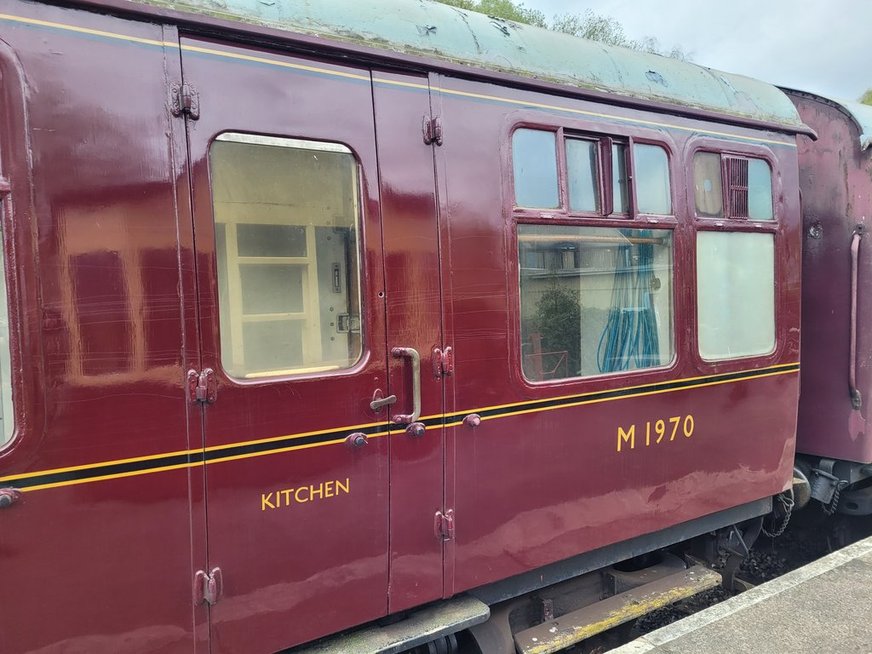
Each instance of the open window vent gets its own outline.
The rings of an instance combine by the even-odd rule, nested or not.
[[[747,159],[734,157],[725,157],[728,186],[729,216],[735,218],[748,218],[749,196],[748,187],[749,171],[749,163]]]

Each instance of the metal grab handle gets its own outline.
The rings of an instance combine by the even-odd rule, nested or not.
[[[413,405],[411,414],[398,414],[393,417],[393,421],[398,424],[406,424],[416,422],[420,416],[421,410],[421,392],[420,369],[420,355],[416,349],[405,347],[396,347],[391,350],[392,357],[401,358],[405,357],[410,359],[412,368],[412,392],[413,396],[412,401]]]
[[[851,310],[850,343],[849,383],[851,400],[853,409],[857,410],[861,409],[862,397],[857,386],[856,375],[857,337],[858,282],[859,252],[861,237],[860,231],[855,231],[853,235],[850,249],[851,253]]]

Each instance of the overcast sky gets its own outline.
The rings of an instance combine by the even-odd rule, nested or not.
[[[751,76],[783,86],[812,91],[830,97],[855,100],[866,90],[872,87],[872,0],[523,0],[525,7],[541,10],[550,21],[555,13],[582,13],[588,8],[599,14],[613,17],[620,22],[629,38],[656,37],[665,51],[678,44],[687,52],[694,63],[730,72]]]

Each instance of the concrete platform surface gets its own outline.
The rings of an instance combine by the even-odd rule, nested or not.
[[[610,652],[610,654],[741,654],[816,654],[827,653],[850,654],[872,654],[872,538],[867,538],[805,566],[686,618],[661,628]]]

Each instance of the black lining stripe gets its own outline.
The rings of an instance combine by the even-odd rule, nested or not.
[[[723,374],[691,379],[668,381],[643,386],[617,389],[558,398],[537,400],[517,405],[487,409],[476,412],[483,417],[492,417],[505,416],[524,411],[551,408],[582,403],[586,403],[645,394],[687,389],[714,383],[724,383],[766,376],[775,373],[785,373],[799,371],[799,363],[793,365]],[[448,423],[460,420],[471,412],[464,411],[447,416]]]
[[[80,469],[45,473],[0,483],[22,489],[73,482],[85,482],[91,480],[158,471],[165,468],[194,465],[205,462],[214,463],[241,457],[263,455],[290,447],[313,446],[344,440],[350,431],[347,426],[326,432],[302,437],[293,435],[265,442],[243,443],[213,450],[167,455],[131,462],[98,464]],[[479,410],[467,410],[444,415],[430,417],[420,420],[428,427],[437,427],[457,422],[470,413],[477,413],[484,418],[506,417],[518,413],[634,396],[645,394],[681,390],[717,383],[725,383],[762,377],[774,374],[795,372],[799,370],[799,363],[768,368],[735,372],[691,379],[669,381],[640,386],[556,398],[536,400],[513,405]],[[401,433],[405,427],[386,423],[357,429],[368,436],[382,435],[390,432]]]
[[[8,483],[14,487],[22,489],[50,484],[55,484],[72,481],[81,481],[99,477],[123,475],[129,473],[146,472],[153,469],[199,463],[203,461],[203,453],[189,453],[162,457],[153,459],[124,463],[99,465],[83,469],[55,472],[1,483]]]

